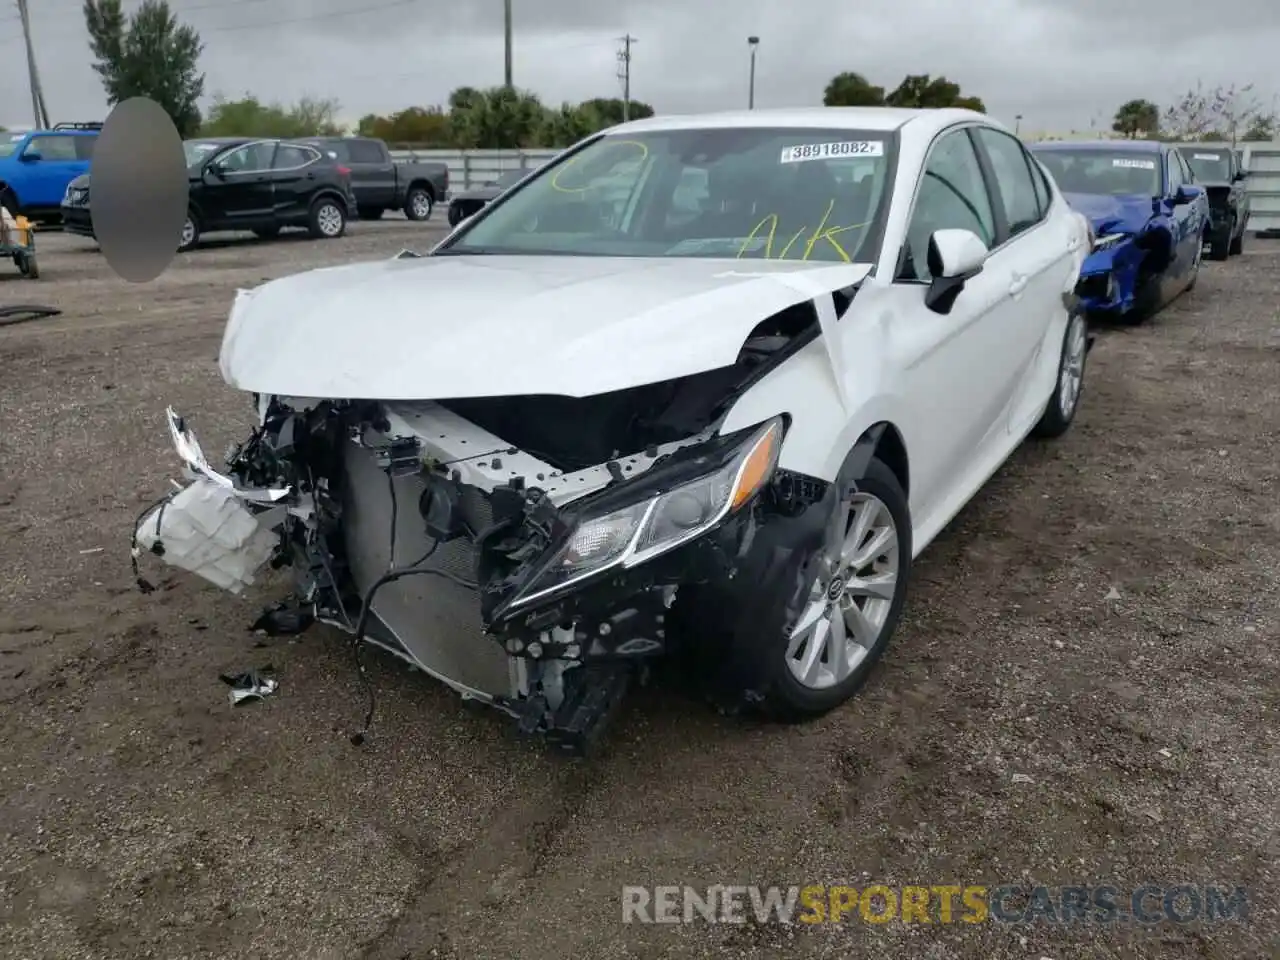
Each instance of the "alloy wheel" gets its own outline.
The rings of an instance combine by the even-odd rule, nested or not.
[[[322,234],[328,237],[335,237],[342,231],[343,221],[341,212],[334,204],[323,204],[317,212],[317,223]]]
[[[182,229],[180,241],[180,245],[182,249],[186,249],[194,242],[196,231],[194,222],[189,215],[185,220]]]
[[[421,219],[426,219],[430,215],[432,208],[430,197],[425,192],[416,191],[411,200],[412,206],[415,216]]]
[[[1064,355],[1061,367],[1058,394],[1059,409],[1064,418],[1070,418],[1073,414],[1079,399],[1082,387],[1087,347],[1086,325],[1083,316],[1072,316],[1064,347]]]
[[[857,492],[843,506],[846,532],[837,556],[824,558],[823,567],[810,591],[806,604],[791,633],[786,654],[787,665],[798,684],[817,691],[837,685],[852,675],[881,641],[898,587],[901,561],[899,554],[899,532],[887,504],[869,493]]]

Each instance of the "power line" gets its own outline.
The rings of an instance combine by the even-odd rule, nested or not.
[[[618,77],[623,84],[623,104],[622,108],[623,122],[627,122],[630,118],[630,110],[631,96],[630,92],[631,66],[631,48],[634,43],[638,42],[638,38],[632,36],[628,33],[618,41],[623,45],[617,56],[619,62]]]

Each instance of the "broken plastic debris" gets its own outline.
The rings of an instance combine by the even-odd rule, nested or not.
[[[1032,777],[1028,775],[1020,773],[1014,773],[1012,776],[1012,782],[1017,783],[1032,783],[1034,782]]]
[[[173,443],[180,458],[194,479],[205,479],[234,492],[239,497],[246,500],[269,503],[278,501],[288,496],[291,491],[289,487],[269,489],[251,489],[239,488],[231,478],[212,469],[208,462],[198,441],[192,433],[186,429],[185,423],[172,407],[167,407],[166,417]]]
[[[1112,601],[1121,599],[1121,594],[1113,585],[1103,599]]]
[[[249,699],[262,699],[278,690],[278,680],[263,675],[271,671],[272,667],[265,667],[260,670],[251,670],[235,676],[224,674],[220,675],[220,679],[232,688],[228,696],[233,707]]]
[[[266,563],[279,541],[275,528],[284,520],[288,510],[278,507],[254,514],[230,489],[210,479],[197,479],[146,514],[139,523],[136,540],[139,549],[159,555],[168,564],[194,573],[235,594],[254,582],[254,573]]]

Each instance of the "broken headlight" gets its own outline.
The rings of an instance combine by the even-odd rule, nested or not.
[[[584,514],[548,564],[534,577],[514,602],[518,607],[613,567],[629,568],[663,554],[707,532],[751,500],[771,478],[776,467],[783,437],[783,421],[779,416],[748,435],[723,465],[711,472],[634,503],[605,512]]]
[[[1111,233],[1095,238],[1091,247],[1094,252],[1111,249],[1129,239],[1129,235],[1122,233]]]

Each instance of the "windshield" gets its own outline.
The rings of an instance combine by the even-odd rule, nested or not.
[[[519,170],[507,171],[487,185],[492,188],[505,189],[513,185],[523,178],[529,171],[521,169]]]
[[[824,262],[869,262],[875,259],[881,209],[886,205],[886,185],[896,144],[893,133],[843,130],[740,128],[730,129],[674,130],[606,135],[564,161],[548,167],[503,201],[494,205],[442,252],[766,259]]]
[[[184,141],[183,146],[186,164],[188,169],[197,168],[212,155],[228,144],[216,141]]]
[[[1089,150],[1041,150],[1033,152],[1054,177],[1061,191],[1068,193],[1099,195],[1141,195],[1154,198],[1163,194],[1158,155],[1093,149]]]
[[[1184,150],[1180,153],[1190,166],[1197,181],[1209,183],[1230,181],[1232,174],[1230,156],[1224,151],[1200,150]]]

